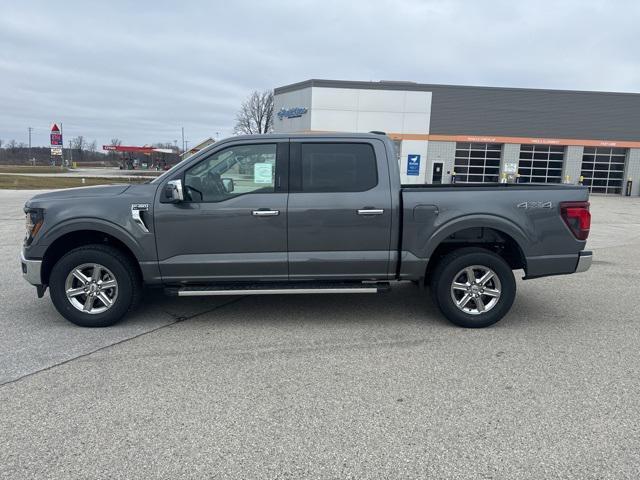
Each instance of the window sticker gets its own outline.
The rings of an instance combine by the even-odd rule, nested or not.
[[[271,184],[273,177],[273,165],[270,163],[255,163],[254,166],[254,183],[259,184]]]

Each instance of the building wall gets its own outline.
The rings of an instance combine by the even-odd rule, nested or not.
[[[625,170],[623,186],[623,195],[626,189],[626,183],[630,178],[632,181],[632,190],[631,195],[636,196],[640,195],[640,149],[632,148],[628,150],[626,168]]]
[[[640,141],[640,93],[595,92],[579,91],[421,84],[410,82],[358,82],[313,79],[275,89],[276,95],[294,90],[313,86],[314,90],[329,89],[395,92],[431,92],[433,96],[431,108],[432,114],[430,129],[431,134],[454,135],[476,135],[583,139]]]
[[[421,184],[430,183],[430,174],[427,173],[428,167],[428,154],[429,142],[427,141],[413,140],[402,140],[400,162],[401,184]],[[408,175],[408,159],[409,155],[420,155],[420,166],[418,175]]]
[[[434,162],[443,162],[443,177],[442,181],[445,185],[451,183],[451,177],[454,170],[455,153],[456,147],[456,142],[430,141],[429,143],[428,156],[428,167],[426,173],[427,183],[431,183],[432,175],[433,174],[432,167]]]
[[[330,88],[314,88],[312,95],[312,113],[311,126],[313,130],[368,132],[374,130],[403,133],[428,133],[430,128],[431,108],[431,92],[416,92],[369,90]]]
[[[367,132],[375,130],[390,133],[394,139],[401,139],[399,166],[403,183],[432,183],[433,162],[443,162],[443,183],[449,183],[454,169],[455,145],[453,136],[460,135],[462,141],[502,143],[501,173],[505,173],[505,166],[519,162],[520,142],[561,144],[584,140],[604,146],[635,146],[640,143],[640,94],[434,85],[405,82],[346,82],[326,80],[310,80],[275,89],[275,111],[285,108],[303,107],[308,109],[307,113],[296,119],[274,119],[275,132],[327,131]],[[575,184],[579,181],[584,146],[568,144],[565,148],[563,179]],[[629,148],[623,190],[629,176],[634,181],[633,195],[640,193],[640,148]],[[407,159],[412,154],[421,156],[419,174],[407,176]],[[630,142],[616,145],[615,141]],[[508,181],[516,181],[511,175]]]
[[[274,102],[275,117],[274,128],[275,132],[326,131],[361,132],[380,131],[404,134],[428,134],[430,129],[431,109],[431,92],[417,92],[328,88],[307,88],[275,95]],[[401,148],[400,168],[402,183],[425,183],[428,141],[424,140],[403,140]],[[308,107],[308,113],[297,119],[278,118],[277,113],[281,108]],[[407,159],[410,154],[421,155],[420,170],[417,176],[407,175]]]
[[[310,87],[302,89],[274,95],[274,117],[273,122],[274,128],[274,132],[279,133],[286,133],[303,132],[311,130],[312,89]],[[297,118],[284,118],[280,119],[277,113],[283,109],[288,109],[301,106],[309,111]]]
[[[640,94],[563,91],[442,86],[433,90],[432,125],[431,133],[438,134],[489,135],[610,140],[640,140]]]

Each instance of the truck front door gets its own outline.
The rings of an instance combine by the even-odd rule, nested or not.
[[[382,279],[389,277],[392,207],[389,176],[385,146],[380,140],[350,138],[342,140],[338,139],[306,138],[292,139],[290,149],[290,189],[288,207],[289,275],[291,279]]]
[[[287,205],[286,178],[288,150],[288,139],[287,140],[256,141],[233,145],[214,152],[182,173],[185,201],[178,203],[162,203],[162,185],[154,209],[156,240],[160,271],[165,282],[286,280],[288,276],[287,265],[287,249],[286,210]]]

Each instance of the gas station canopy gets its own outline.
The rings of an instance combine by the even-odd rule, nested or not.
[[[174,153],[173,150],[165,148],[161,148],[142,146],[143,147],[135,146],[111,145],[103,145],[103,150],[108,151],[127,152],[149,154],[154,152],[161,153]]]

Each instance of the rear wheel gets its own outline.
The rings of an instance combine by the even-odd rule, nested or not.
[[[441,259],[433,274],[431,283],[432,293],[441,312],[454,324],[469,328],[479,328],[491,325],[499,321],[510,309],[514,301],[516,290],[515,279],[511,268],[502,257],[490,251],[479,248],[463,248],[447,255]]]
[[[121,319],[135,304],[140,294],[140,283],[134,266],[127,256],[115,248],[105,245],[89,245],[74,249],[61,258],[53,267],[49,283],[52,301],[59,313],[74,324],[86,327],[104,327],[112,325]]]

